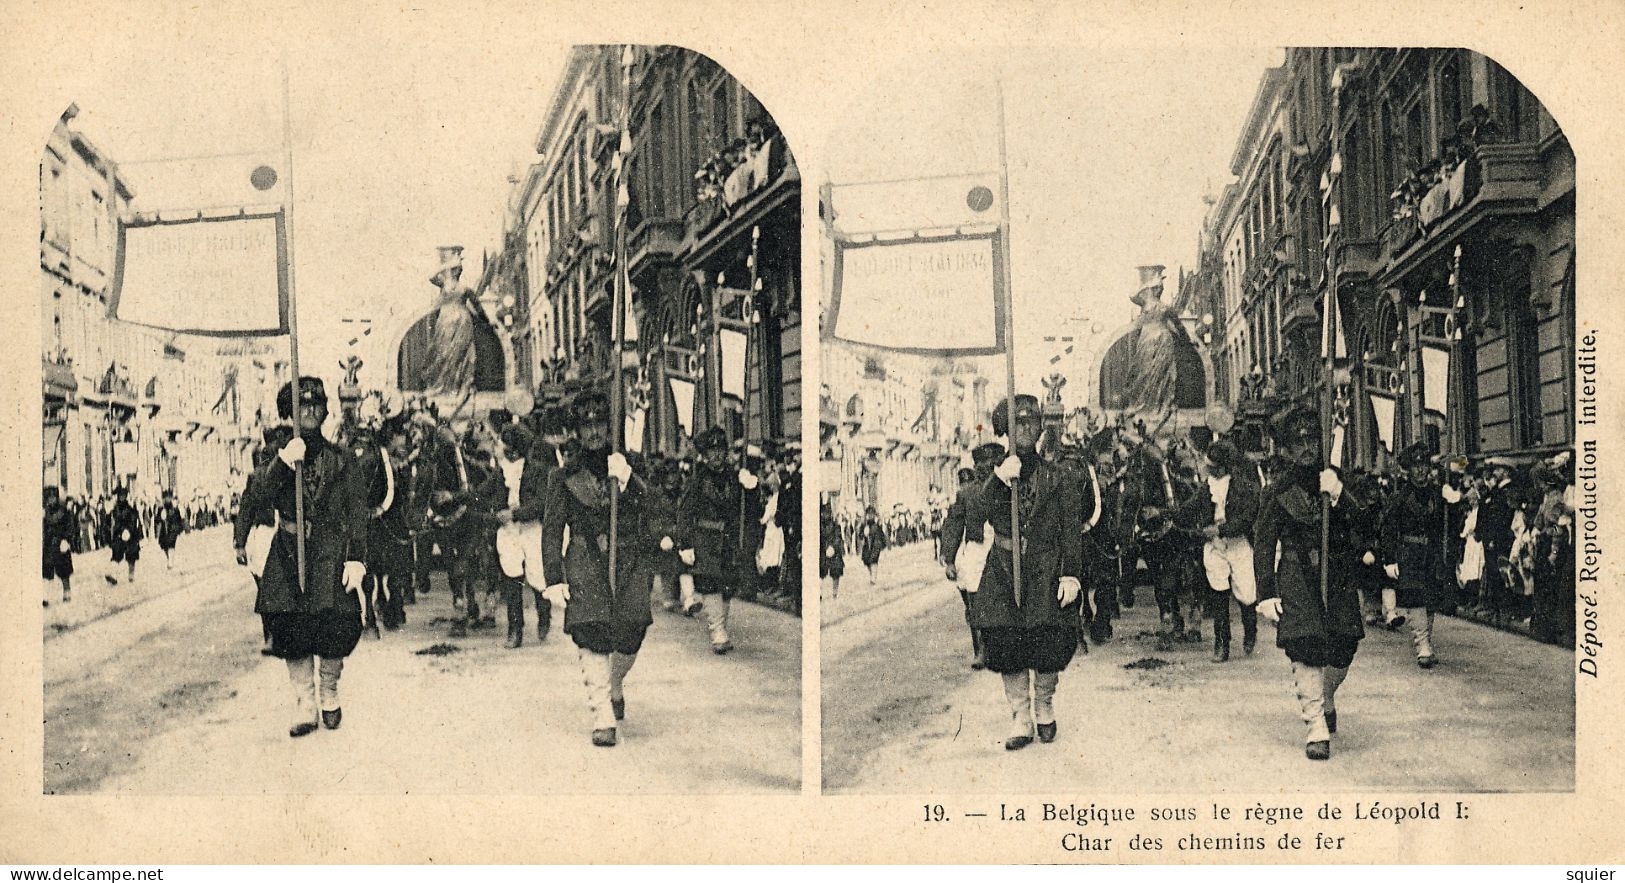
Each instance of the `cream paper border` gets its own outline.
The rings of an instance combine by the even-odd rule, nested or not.
[[[1077,46],[1177,51],[1182,45],[1459,45],[1489,54],[1514,72],[1558,118],[1577,155],[1579,330],[1597,330],[1606,365],[1625,347],[1625,323],[1611,306],[1622,273],[1622,116],[1625,9],[1615,3],[1527,4],[1497,0],[1429,3],[1194,2],[995,3],[960,0],[908,4],[767,0],[724,2],[490,2],[476,5],[327,3],[13,2],[6,3],[0,93],[4,106],[0,169],[3,317],[13,345],[1,353],[0,395],[7,432],[0,446],[5,572],[0,616],[0,863],[585,862],[1311,862],[1328,854],[1064,853],[1056,843],[1072,826],[1030,824],[969,828],[921,823],[921,806],[951,795],[819,796],[818,592],[812,590],[803,621],[803,786],[799,797],[493,797],[489,796],[169,798],[41,796],[41,641],[32,585],[36,579],[38,367],[37,172],[40,149],[52,122],[82,84],[159,59],[238,41],[350,44],[356,53],[424,53],[424,64],[481,51],[482,33],[528,27],[543,43],[676,43],[711,55],[759,96],[789,138],[804,175],[803,297],[820,291],[816,198],[824,139],[857,96],[862,70],[922,47]],[[1615,589],[1625,552],[1607,553],[1601,593],[1602,679],[1579,678],[1574,794],[1406,795],[1472,803],[1470,821],[1399,825],[1342,822],[1343,862],[1609,863],[1625,860],[1621,719],[1625,601]],[[1353,794],[1114,795],[1061,793],[1020,798],[1135,806],[1294,803],[1312,811],[1324,798],[1351,803]],[[1605,373],[1602,383],[1602,477],[1605,500],[1621,488],[1622,398]],[[804,454],[816,462],[817,315],[804,315]],[[1612,551],[1625,534],[1605,512],[1603,546]],[[804,524],[816,535],[816,494],[804,495]],[[220,80],[201,87],[229,91],[230,59],[222,59]],[[805,585],[816,587],[816,556],[804,556]],[[1216,835],[1235,833],[1233,822],[1193,826]],[[1411,734],[1449,749],[1447,734]],[[469,83],[471,95],[503,83]]]

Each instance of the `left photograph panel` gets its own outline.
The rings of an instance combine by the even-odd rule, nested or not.
[[[216,75],[206,57],[171,59],[144,75],[110,70],[51,124],[40,160],[44,794],[655,794],[799,792],[801,773],[801,180],[790,145],[748,87],[707,56],[673,46],[541,46],[425,67],[412,51],[362,58],[319,48],[235,59],[231,89],[198,88]]]

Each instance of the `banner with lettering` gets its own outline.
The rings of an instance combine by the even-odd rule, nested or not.
[[[996,232],[857,242],[838,239],[835,244],[833,289],[823,331],[824,337],[892,350],[937,355],[986,355],[1004,352],[1006,295],[1002,290],[1001,255]]]
[[[283,214],[279,212],[214,218],[194,218],[122,224],[119,231],[114,281],[108,303],[109,318],[183,333],[228,337],[281,335],[289,332],[289,311],[286,248]]]

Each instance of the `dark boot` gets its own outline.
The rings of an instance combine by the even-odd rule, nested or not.
[[[982,670],[985,666],[985,659],[982,638],[980,630],[972,628],[971,632],[973,655],[971,666],[973,670]]]
[[[1250,656],[1254,651],[1256,645],[1258,630],[1257,604],[1240,605],[1241,618],[1243,630],[1243,653]]]
[[[510,650],[522,646],[524,625],[523,610],[523,582],[510,579],[504,587],[504,591],[507,619],[507,636],[504,646]]]
[[[533,590],[534,594],[537,613],[537,641],[545,640],[550,630],[552,606],[550,601],[543,597],[540,591]]]

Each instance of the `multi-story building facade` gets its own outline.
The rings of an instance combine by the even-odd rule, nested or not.
[[[1419,440],[1444,453],[1533,455],[1572,444],[1574,396],[1574,171],[1572,151],[1555,120],[1515,77],[1487,56],[1464,49],[1290,49],[1282,67],[1267,72],[1235,153],[1236,182],[1210,215],[1222,262],[1223,363],[1230,400],[1275,408],[1296,392],[1312,395],[1323,381],[1322,305],[1328,284],[1336,293],[1350,391],[1348,459],[1364,465]]]
[[[107,302],[114,279],[119,225],[132,209],[133,190],[118,165],[72,124],[78,109],[70,106],[53,128],[42,156],[40,170],[41,228],[40,236],[43,394],[42,481],[70,496],[101,497],[123,484],[137,497],[155,498],[164,490],[174,490],[182,500],[227,498],[239,487],[248,468],[258,415],[273,416],[275,384],[287,371],[266,346],[222,344],[219,340],[187,337],[107,318]]]
[[[585,46],[572,51],[535,143],[541,157],[518,187],[515,243],[525,248],[534,375],[545,383],[605,376],[613,364],[612,322],[617,236],[623,237],[631,297],[627,318],[628,353],[622,357],[632,382],[632,401],[643,403],[644,450],[675,454],[698,429],[722,425],[732,438],[784,442],[798,437],[801,405],[799,208],[800,178],[787,144],[763,106],[734,78],[703,55],[674,47]],[[617,156],[624,124],[630,137],[624,172],[627,191],[623,211],[617,200]]]
[[[986,418],[992,407],[989,378],[982,374],[974,360],[948,360],[893,353],[836,341],[825,341],[821,353],[823,382],[821,392],[821,471],[826,477],[823,492],[838,510],[855,515],[872,506],[884,515],[895,511],[928,512],[945,507],[957,489],[957,472],[966,454],[976,445],[993,440]]]

